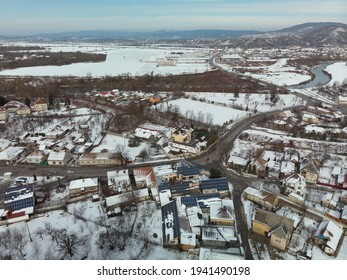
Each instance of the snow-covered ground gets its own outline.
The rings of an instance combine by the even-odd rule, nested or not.
[[[129,147],[128,144],[129,139],[121,136],[109,134],[107,134],[103,139],[100,145],[96,147],[92,150],[92,153],[98,153],[104,151],[102,150],[106,150],[109,152],[121,152],[129,159],[133,161],[134,161],[141,151],[144,149],[148,150],[150,146],[146,143],[142,142],[139,146],[135,147]]]
[[[220,105],[217,105],[204,102],[197,101],[189,99],[181,98],[182,99],[173,100],[168,102],[162,103],[163,110],[166,110],[166,106],[172,106],[170,107],[178,106],[180,114],[185,117],[189,119],[199,119],[199,115],[203,122],[209,122],[210,119],[212,123],[216,125],[221,125],[226,122],[238,120],[251,114],[248,112],[231,108]]]
[[[137,212],[129,212],[119,217],[107,219],[99,202],[92,202],[89,200],[86,201],[67,205],[67,211],[60,210],[48,212],[25,223],[20,223],[14,224],[9,227],[1,226],[0,231],[1,235],[10,230],[11,232],[18,231],[22,234],[23,239],[17,241],[10,241],[6,246],[13,249],[5,250],[1,242],[2,254],[6,254],[10,251],[14,259],[60,259],[64,254],[63,250],[56,240],[63,234],[62,230],[69,234],[75,234],[79,240],[83,239],[85,244],[77,244],[73,249],[73,257],[68,255],[63,258],[68,259],[80,259],[85,257],[88,259],[122,259],[126,260],[133,259],[146,259],[150,260],[171,259],[179,259],[183,257],[179,252],[164,249],[161,244],[162,236],[162,226],[161,211],[157,209],[153,201],[149,201],[139,204]],[[133,226],[133,233],[124,237],[124,250],[117,248],[111,250],[105,245],[103,249],[97,244],[99,233],[106,232],[105,224],[113,227],[121,231],[126,228],[128,230]],[[144,245],[147,238],[149,242],[146,248]],[[30,236],[32,240],[30,243]]]
[[[219,66],[228,71],[234,71],[238,72],[240,68],[245,69],[244,75],[248,75],[254,78],[258,79],[278,85],[282,86],[285,85],[289,86],[290,85],[294,85],[309,81],[311,77],[308,72],[303,72],[301,69],[300,71],[291,66],[288,66],[287,63],[288,59],[286,58],[279,59],[273,64],[269,66],[253,67],[235,67],[224,64],[219,64]],[[252,70],[252,71],[247,72],[247,69]],[[252,72],[257,69],[256,73]]]
[[[248,94],[240,93],[238,97],[235,97],[235,94],[231,93],[223,93],[203,92],[198,93],[186,93],[187,96],[193,96],[199,100],[203,100],[209,102],[213,102],[217,105],[225,105],[233,107],[239,107],[245,110],[248,106],[248,110],[255,110],[255,109],[259,112],[267,112],[271,110],[283,109],[284,108],[304,104],[304,101],[300,98],[294,95],[290,94],[280,94],[278,102],[274,105],[270,100],[270,94],[258,94],[256,93],[252,94]]]
[[[334,63],[326,67],[326,69],[325,69],[332,77],[331,81],[327,84],[331,86],[335,84],[341,85],[347,83],[347,63],[345,62],[336,62],[338,63]]]
[[[109,46],[105,48],[100,48],[100,46],[87,46],[79,45],[79,47],[59,44],[56,48],[54,45],[49,46],[51,51],[81,51],[107,53],[106,61],[97,63],[75,63],[70,65],[56,66],[47,66],[25,67],[16,69],[1,71],[0,75],[37,76],[85,76],[90,75],[98,77],[108,75],[115,75],[128,74],[135,76],[148,74],[161,75],[191,73],[199,73],[211,70],[208,60],[211,55],[208,49],[188,49],[145,47],[129,47]]]

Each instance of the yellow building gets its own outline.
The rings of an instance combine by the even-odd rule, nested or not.
[[[27,106],[21,106],[16,112],[17,115],[25,115],[23,116],[27,115],[30,115],[31,113],[31,111],[29,107]]]
[[[41,99],[38,99],[34,104],[34,108],[37,112],[44,111],[48,110],[48,104],[45,100]]]
[[[0,106],[0,121],[6,121],[8,117],[8,112],[7,112],[5,107],[4,106]]]
[[[181,128],[172,133],[172,140],[173,142],[182,143],[190,143],[192,139],[192,131],[194,131],[190,128]]]
[[[252,232],[266,237],[270,238],[270,244],[271,246],[280,250],[284,250],[290,241],[291,237],[294,227],[294,221],[285,217],[276,214],[256,207],[254,217],[252,221]]]

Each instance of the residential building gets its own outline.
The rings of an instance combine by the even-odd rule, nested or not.
[[[313,124],[311,123],[315,123],[315,124],[319,122],[319,118],[316,115],[308,113],[304,113],[302,116],[302,120],[305,122]]]
[[[271,211],[277,208],[278,204],[278,199],[277,195],[271,193],[264,190],[258,190],[251,187],[247,187],[244,191],[243,194],[244,198],[249,200],[261,206],[270,211]]]
[[[65,165],[69,162],[71,158],[71,154],[67,152],[61,151],[57,152],[53,151],[50,151],[47,161],[48,161],[48,165],[56,165],[61,166]]]
[[[122,161],[121,162],[121,157],[110,153],[85,153],[79,157],[79,165],[82,166],[96,166],[115,165],[121,165]]]
[[[14,163],[21,158],[22,154],[25,152],[25,148],[23,147],[15,147],[9,146],[4,150],[0,152],[0,162],[4,162],[7,164],[12,164]]]
[[[287,192],[289,193],[294,192],[302,196],[304,195],[305,187],[306,189],[306,184],[305,180],[303,176],[295,172],[291,173],[293,174],[289,174],[284,176],[282,181],[282,185],[285,187]]]
[[[131,189],[131,183],[128,171],[128,169],[122,169],[124,170],[108,171],[107,173],[108,183],[108,187],[112,189],[115,193],[120,193],[132,190]]]
[[[280,250],[285,250],[290,241],[294,227],[294,221],[285,217],[276,214],[256,207],[252,223],[252,232],[261,235],[265,237],[270,238],[270,245]]]
[[[221,177],[223,178],[219,178],[204,180],[200,181],[200,189],[202,194],[206,194],[219,193],[221,197],[229,194],[231,190],[229,186],[229,183],[226,177]]]
[[[163,246],[166,247],[176,247],[179,245],[180,241],[180,229],[179,220],[176,201],[175,200],[168,203],[161,207],[162,216],[162,220],[163,242]]]
[[[210,223],[214,225],[229,226],[233,226],[235,222],[234,210],[233,201],[229,199],[222,199],[217,203],[213,203],[209,204],[210,206]]]
[[[343,235],[343,229],[338,226],[337,224],[332,221],[328,220],[321,222],[314,236],[314,238],[316,242],[316,244],[322,245],[325,253],[332,256],[336,255],[338,248],[338,246]]]
[[[4,106],[0,106],[0,121],[7,121],[8,117],[8,112]]]
[[[216,226],[214,227],[204,227],[202,228],[202,232],[201,241],[203,246],[208,247],[216,248],[225,249],[229,247],[233,244],[237,244],[238,240],[237,239],[237,235],[235,227],[229,226],[231,227],[221,226]]]
[[[26,162],[29,164],[39,164],[47,160],[47,155],[46,155],[41,151],[34,151],[26,157]]]
[[[20,107],[19,107],[16,112],[17,116],[18,115],[26,116],[31,114],[31,110],[30,107],[29,107],[25,105],[24,105]]]
[[[140,168],[135,168],[133,169],[133,173],[137,189],[138,188],[149,188],[152,186],[156,185],[156,180],[154,172],[152,167],[150,166],[146,167]]]
[[[16,221],[24,221],[29,219],[29,215],[33,214],[35,203],[33,188],[33,185],[30,183],[21,184],[23,183],[18,183],[17,185],[9,187],[5,191],[5,196],[4,203],[5,211],[1,217],[2,220],[7,220],[8,223],[11,223],[11,220]]]
[[[172,133],[171,138],[172,136],[172,141],[178,143],[190,143],[192,139],[192,135],[193,129],[184,127],[181,127]]]
[[[319,169],[320,165],[319,162],[311,158],[306,164],[302,164],[303,167],[302,167],[300,172],[303,177],[304,175],[306,182],[311,183],[316,183],[318,179],[319,175]]]
[[[41,99],[39,99],[34,103],[34,107],[33,105],[35,111],[39,112],[43,111],[47,111],[48,109],[48,104],[45,100],[40,98]]]
[[[182,181],[187,180],[199,180],[200,173],[200,169],[199,166],[194,164],[195,165],[182,165],[177,167],[177,169],[178,179]]]
[[[149,199],[149,193],[147,188],[143,189],[141,189],[133,191],[127,192],[123,192],[123,193],[112,196],[106,197],[105,200],[105,204],[107,211],[109,211],[113,210],[118,207],[123,207],[130,206],[133,204],[140,202],[145,201]]]
[[[86,178],[84,179],[80,179],[71,181],[69,185],[69,195],[70,197],[74,197],[86,194],[87,193],[92,194],[98,191],[98,178]]]

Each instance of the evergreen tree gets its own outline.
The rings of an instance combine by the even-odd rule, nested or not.
[[[24,101],[24,104],[29,107],[30,107],[31,102],[29,98],[30,97],[26,97]]]

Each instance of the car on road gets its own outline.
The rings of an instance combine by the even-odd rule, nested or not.
[[[68,175],[69,174],[72,174],[76,172],[72,170],[67,170]]]

